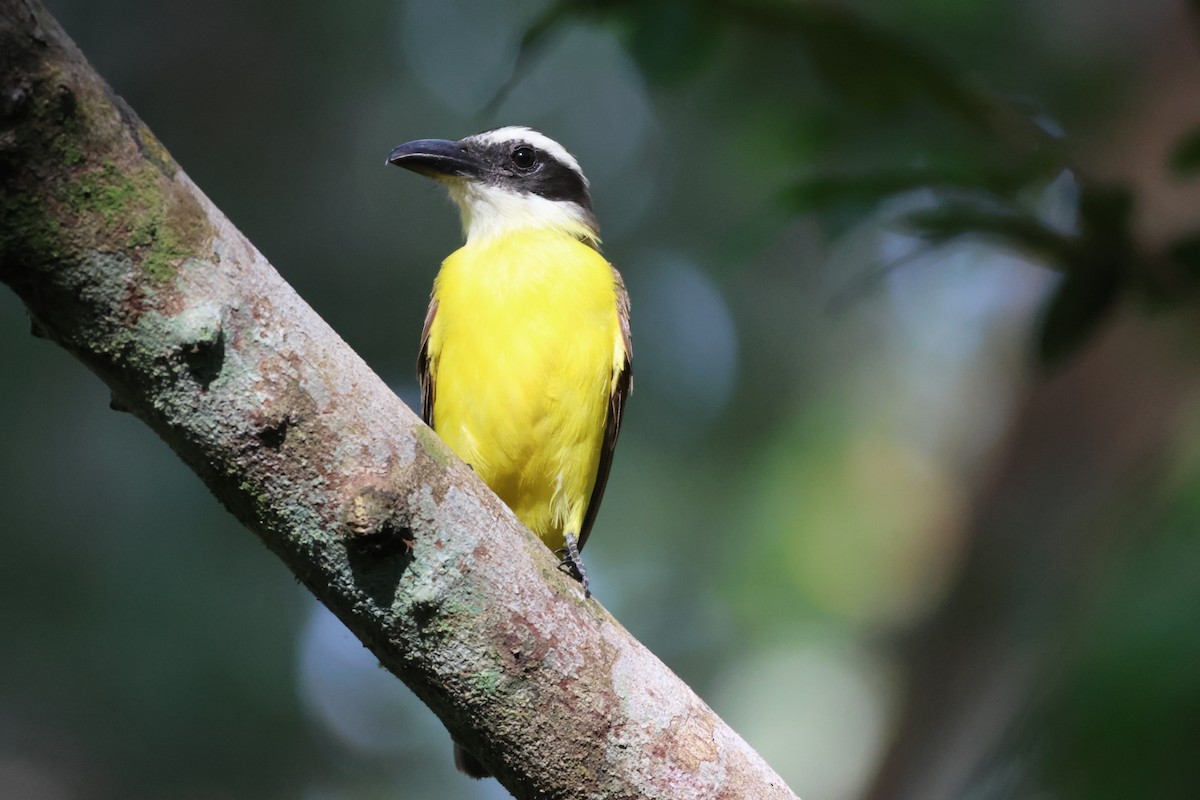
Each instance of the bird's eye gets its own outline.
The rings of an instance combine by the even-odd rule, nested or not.
[[[520,146],[513,150],[511,157],[512,162],[518,169],[525,170],[531,169],[535,165],[537,161],[536,151],[531,147],[527,146]]]

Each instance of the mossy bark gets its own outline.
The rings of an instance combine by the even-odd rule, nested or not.
[[[51,17],[34,0],[0,0],[0,278],[24,300],[37,330],[69,350],[112,387],[115,406],[142,418],[190,465],[225,505],[276,554],[395,674],[405,681],[516,796],[534,798],[793,798],[782,781],[675,676],[556,568],[556,560],[297,295],[185,175],[135,114],[107,88]]]

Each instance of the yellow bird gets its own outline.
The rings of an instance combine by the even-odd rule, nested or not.
[[[429,139],[404,143],[391,152],[387,161],[444,183],[461,214],[466,243],[445,260],[435,280],[418,359],[423,418],[549,548],[563,554],[563,563],[589,591],[580,552],[593,525],[606,484],[626,400],[633,386],[628,296],[619,273],[602,256],[587,181],[574,157],[546,135],[526,127],[502,127],[454,141]],[[456,744],[456,765],[470,776],[487,777],[487,770]]]

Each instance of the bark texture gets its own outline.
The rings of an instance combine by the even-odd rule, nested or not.
[[[779,777],[682,682],[557,568],[555,559],[302,300],[184,174],[137,116],[104,84],[53,19],[35,0],[0,0],[0,278],[24,300],[37,332],[64,346],[111,387],[115,404],[144,420],[187,462],[230,510],[418,696],[515,796],[523,798],[795,798]]]

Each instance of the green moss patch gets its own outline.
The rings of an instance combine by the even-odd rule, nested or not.
[[[32,268],[77,261],[94,252],[120,253],[155,280],[170,281],[183,259],[206,252],[211,233],[203,208],[174,178],[178,171],[166,150],[140,121],[127,119],[113,104],[104,85],[50,66],[36,79],[20,87],[19,110],[7,121],[12,130],[11,146],[5,148],[0,166],[6,177],[0,193],[0,259],[8,273],[11,267]]]

